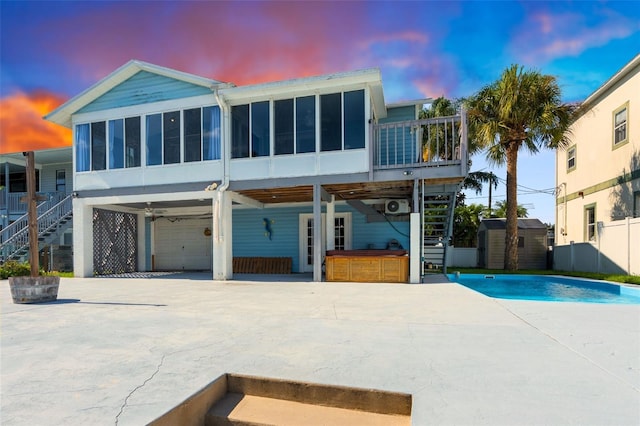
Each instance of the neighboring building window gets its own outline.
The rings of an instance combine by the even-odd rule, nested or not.
[[[613,135],[614,147],[622,144],[628,141],[628,101],[626,104],[614,111],[613,116]]]
[[[635,218],[640,217],[640,191],[636,191],[635,193],[634,191],[634,198],[633,217]]]
[[[519,236],[518,239],[518,248],[524,248],[525,246],[525,240],[524,236]]]
[[[585,233],[585,241],[595,241],[596,237],[596,205],[592,204],[585,207],[584,213]]]
[[[576,147],[575,145],[567,149],[567,172],[573,171],[576,167]]]
[[[56,170],[56,191],[65,193],[66,191],[66,171],[64,170]]]

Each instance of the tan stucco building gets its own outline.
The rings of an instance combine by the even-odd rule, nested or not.
[[[604,229],[609,225],[631,219],[631,228],[640,214],[640,55],[637,55],[583,102],[578,112],[578,118],[572,126],[571,142],[567,149],[558,151],[556,157],[556,184],[558,189],[556,203],[556,225],[555,242],[557,246],[581,243],[591,244],[599,252],[608,248],[603,246]],[[613,258],[624,242],[609,241],[611,253],[608,257]],[[627,264],[635,262],[631,254],[626,254]]]

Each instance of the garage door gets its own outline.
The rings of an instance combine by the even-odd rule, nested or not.
[[[212,237],[203,235],[206,227],[211,228],[211,219],[203,219],[175,218],[170,220],[166,218],[160,218],[155,221],[155,269],[163,271],[202,270],[211,270],[212,264],[211,251]]]

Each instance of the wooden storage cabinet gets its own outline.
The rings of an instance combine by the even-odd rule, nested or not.
[[[408,282],[408,271],[409,257],[406,255],[356,253],[342,252],[338,255],[330,255],[326,257],[326,281],[333,281],[360,282],[373,282],[404,283]]]

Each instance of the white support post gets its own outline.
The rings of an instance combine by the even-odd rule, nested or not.
[[[74,276],[79,278],[92,277],[94,272],[93,267],[93,206],[85,204],[82,199],[73,199],[73,218],[74,222],[73,243],[74,253],[73,257],[74,269]]]
[[[223,191],[217,193],[213,200],[213,218],[212,225],[213,229],[212,242],[212,258],[213,280],[231,280],[233,275],[232,231],[232,204],[231,199],[233,195],[229,192]]]
[[[410,213],[410,237],[409,280],[410,284],[415,284],[420,283],[420,277],[421,273],[420,269],[421,263],[421,243],[422,239],[420,233],[421,226],[420,219],[420,213]]]
[[[326,205],[326,250],[335,250],[335,196],[331,194],[330,201]]]
[[[137,271],[147,271],[146,258],[146,225],[145,216],[144,212],[140,212],[142,213],[137,214],[137,250],[138,254],[137,259]]]
[[[315,183],[313,187],[313,282],[322,282],[322,235],[321,227],[322,223],[321,208],[321,184]]]

